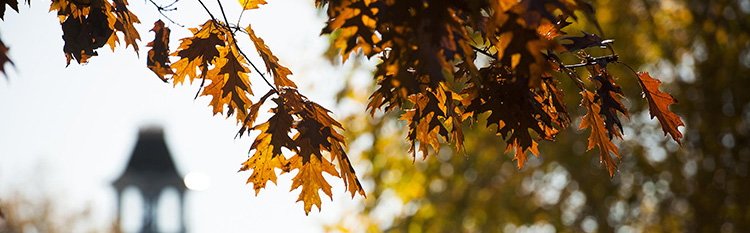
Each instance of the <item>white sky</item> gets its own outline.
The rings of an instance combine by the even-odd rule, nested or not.
[[[187,193],[186,220],[189,230],[195,232],[322,232],[321,224],[333,224],[346,212],[360,205],[361,197],[350,198],[339,179],[329,179],[334,188],[333,203],[323,195],[323,212],[314,209],[306,218],[302,202],[295,203],[299,190],[290,193],[292,173],[279,177],[279,186],[270,185],[256,197],[251,185],[244,185],[249,173],[237,173],[241,163],[246,160],[252,137],[234,138],[238,128],[233,119],[226,119],[222,116],[212,116],[207,97],[193,98],[198,89],[197,85],[175,87],[163,83],[146,67],[147,43],[153,40],[153,33],[149,31],[160,16],[149,2],[131,1],[130,9],[142,20],[136,27],[141,34],[139,59],[130,47],[119,46],[114,54],[106,47],[98,50],[99,56],[93,57],[87,65],[70,64],[66,69],[61,27],[54,12],[48,12],[48,4],[34,2],[32,7],[20,6],[20,14],[8,8],[0,28],[1,38],[10,49],[10,57],[15,65],[6,67],[9,80],[0,77],[0,200],[18,192],[31,199],[43,197],[50,198],[65,210],[79,210],[85,206],[91,206],[97,225],[103,227],[115,217],[114,191],[109,184],[122,173],[132,149],[139,126],[159,124],[164,127],[167,143],[176,159],[177,168],[183,175],[194,171],[206,173],[212,181],[209,190]],[[297,82],[303,94],[334,111],[340,120],[344,112],[364,112],[364,105],[343,111],[335,108],[333,96],[342,86],[350,65],[334,66],[320,56],[327,47],[328,38],[318,36],[325,20],[314,8],[312,0],[271,1],[260,9],[244,12],[242,27],[251,22],[257,35],[263,38],[280,60],[296,74],[291,78]],[[168,15],[174,20],[189,27],[197,27],[209,18],[197,2],[184,0],[175,5],[179,10]],[[164,21],[172,30],[170,48],[176,50],[180,39],[190,35],[188,30]],[[236,20],[240,10],[238,1],[222,1],[231,21]],[[255,93],[261,95],[268,91],[256,73],[250,75]],[[243,48],[250,57],[257,55],[247,39]],[[214,13],[218,15],[218,8],[213,1],[206,1]],[[356,164],[360,155],[350,155]],[[263,64],[257,57],[254,64]]]

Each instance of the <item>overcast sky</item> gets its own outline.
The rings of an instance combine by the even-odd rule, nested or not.
[[[91,206],[96,225],[103,227],[115,217],[115,193],[110,183],[122,173],[140,127],[151,125],[162,126],[180,174],[199,172],[206,174],[211,182],[208,190],[188,193],[186,218],[189,230],[196,232],[224,232],[251,231],[255,232],[322,231],[321,225],[336,223],[341,215],[357,207],[361,201],[360,197],[351,198],[345,193],[340,180],[332,178],[334,202],[323,196],[323,212],[314,209],[306,218],[302,202],[295,203],[299,190],[290,193],[292,173],[280,177],[278,186],[270,185],[256,197],[251,185],[244,184],[250,172],[236,173],[241,163],[246,160],[252,138],[233,139],[238,128],[233,119],[211,115],[207,97],[193,99],[198,89],[198,85],[173,86],[162,82],[146,67],[147,43],[153,40],[153,33],[149,31],[160,16],[149,2],[131,1],[130,9],[142,20],[136,27],[141,35],[139,58],[130,47],[119,46],[113,54],[107,47],[98,50],[99,55],[85,65],[72,64],[66,68],[61,27],[54,12],[48,12],[49,5],[36,1],[32,7],[20,6],[20,14],[7,8],[4,22],[0,22],[0,37],[9,48],[15,66],[6,66],[8,80],[0,77],[0,199],[8,199],[15,193],[20,193],[30,199],[49,198],[64,211],[79,210],[85,206]],[[263,38],[280,60],[294,72],[293,80],[299,84],[302,93],[340,115],[344,112],[364,111],[364,105],[351,109],[336,109],[333,99],[334,91],[341,88],[349,66],[332,65],[321,55],[327,47],[328,38],[318,36],[325,20],[310,0],[270,1],[260,9],[245,12],[241,25],[252,24],[256,34]],[[196,1],[181,1],[175,5],[179,10],[170,14],[174,20],[189,27],[197,27],[209,18]],[[179,39],[190,35],[189,31],[162,19],[172,30],[170,47],[173,52],[179,45]],[[240,5],[235,1],[223,1],[230,20],[236,20]],[[255,93],[265,93],[264,85],[257,74],[249,74]],[[242,48],[253,58],[256,53],[245,39]],[[218,6],[207,4],[217,14]],[[359,155],[353,154],[355,164]]]

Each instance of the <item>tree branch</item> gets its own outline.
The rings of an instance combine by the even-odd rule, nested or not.
[[[157,9],[160,14],[169,21],[173,24],[174,24],[181,27],[185,27],[185,26],[176,22],[169,17],[165,14],[164,15],[164,11],[173,11],[177,9],[178,8],[170,8],[171,6],[177,2],[178,1],[175,1],[172,3],[166,6],[160,6],[155,2],[153,0],[149,0]]]

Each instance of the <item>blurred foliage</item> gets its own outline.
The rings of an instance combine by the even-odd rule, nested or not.
[[[16,191],[16,193],[0,197],[0,233],[45,232],[43,233],[90,232],[119,232],[119,226],[112,224],[110,229],[97,229],[93,227],[94,217],[91,211],[91,206],[87,205],[83,209],[74,211],[64,210],[61,207],[61,199],[48,196],[29,195]]]
[[[707,1],[703,0],[603,0],[592,2],[605,39],[615,39],[614,47],[622,61],[640,70],[648,71],[663,81],[662,89],[674,95],[681,102],[671,107],[687,124],[681,130],[686,135],[682,147],[664,137],[656,120],[649,118],[646,101],[635,97],[641,95],[635,75],[620,64],[610,69],[629,99],[624,103],[631,113],[630,122],[624,126],[624,142],[618,145],[623,158],[614,179],[607,179],[595,150],[586,152],[586,133],[570,129],[559,135],[554,143],[541,143],[539,159],[533,159],[519,172],[510,153],[505,153],[505,143],[479,122],[477,127],[465,125],[466,135],[465,151],[458,151],[444,145],[436,155],[414,161],[408,155],[404,121],[396,121],[398,114],[354,115],[343,121],[353,148],[361,147],[365,190],[370,192],[360,212],[347,215],[335,229],[404,232],[727,232],[750,232],[750,180],[748,174],[750,158],[750,93],[746,90],[750,85],[750,0]],[[372,88],[365,90],[353,82],[339,94],[340,101],[366,103]],[[585,112],[574,99],[566,97],[566,103],[575,116],[574,127],[580,124],[580,118]],[[596,31],[594,25],[580,17],[576,28],[567,28],[567,33],[577,35],[577,29]],[[573,83],[562,81],[563,89],[573,87]]]

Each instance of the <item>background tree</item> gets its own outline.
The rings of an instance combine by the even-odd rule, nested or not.
[[[623,143],[619,145],[623,159],[612,181],[595,177],[604,171],[597,168],[599,159],[592,152],[584,153],[586,132],[559,134],[555,142],[540,145],[540,159],[531,159],[519,174],[510,160],[514,155],[503,154],[504,145],[498,145],[496,136],[481,127],[467,128],[465,154],[443,147],[436,157],[414,162],[402,160],[397,151],[406,146],[402,141],[403,134],[397,130],[404,124],[390,120],[399,116],[392,114],[381,115],[372,120],[359,116],[347,117],[348,138],[364,141],[369,168],[363,178],[365,184],[373,183],[373,188],[360,215],[342,221],[341,226],[361,229],[356,225],[363,223],[372,231],[415,232],[513,232],[517,230],[582,232],[744,232],[749,230],[748,167],[750,163],[748,132],[750,125],[750,97],[742,89],[749,85],[743,76],[750,68],[750,3],[745,1],[595,1],[596,17],[607,38],[616,38],[614,48],[624,52],[619,54],[622,61],[665,80],[664,88],[681,100],[674,110],[684,117],[687,126],[682,147],[671,141],[663,139],[661,129],[649,118],[645,101],[623,101],[630,114],[630,123],[623,126]],[[639,95],[634,79],[618,78],[625,96]],[[365,101],[358,88],[350,85],[341,98]],[[630,71],[623,67],[609,69],[614,77],[626,77]],[[581,23],[579,28],[588,31],[595,30],[596,25]],[[567,106],[577,104],[575,100],[565,99]],[[572,83],[561,82],[563,89],[572,87]]]

